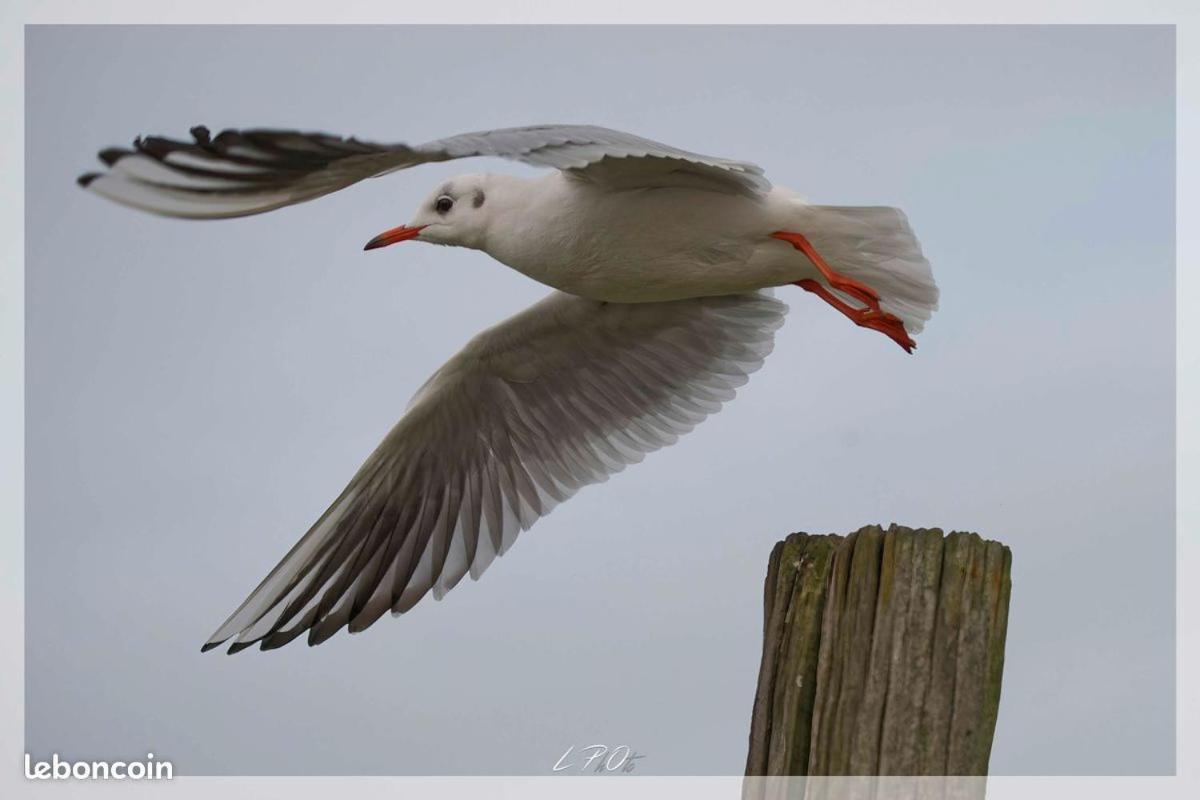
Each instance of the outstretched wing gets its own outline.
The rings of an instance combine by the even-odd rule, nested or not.
[[[439,599],[468,573],[475,579],[532,524],[583,486],[602,481],[652,451],[672,443],[731,398],[772,348],[774,332],[782,323],[786,307],[767,292],[636,305],[603,303],[557,292],[478,336],[434,374],[414,398],[407,411],[326,512],[204,646],[205,651],[234,637],[229,653],[260,643],[262,650],[278,647],[307,631],[309,644],[319,644],[344,626],[361,632],[386,612],[405,613],[430,591]]]
[[[636,187],[683,186],[752,195],[762,195],[771,188],[757,165],[692,153],[629,134],[594,126],[545,125],[463,134],[413,147],[403,144],[379,144],[316,133],[274,130],[226,130],[213,137],[203,125],[192,129],[193,142],[157,137],[138,138],[131,149],[109,148],[98,154],[109,170],[80,176],[80,185],[118,203],[165,216],[201,219],[229,218],[257,214],[331,193],[367,178],[426,163],[477,156],[497,156],[535,165],[561,169],[583,180],[617,190]]]
[[[314,133],[261,130],[227,130],[212,138],[203,126],[192,128],[192,143],[159,137],[137,138],[132,149],[110,148],[98,153],[109,171],[86,174],[77,179],[81,186],[118,203],[165,216],[195,219],[220,219],[251,215],[310,200],[346,187],[374,175],[435,160],[405,145],[382,145]]]
[[[684,186],[758,196],[766,194],[772,188],[760,167],[751,163],[697,154],[627,133],[596,126],[541,125],[464,134],[429,143],[419,149],[445,153],[448,158],[488,155],[514,159],[531,165],[557,168],[583,179],[616,189],[662,186]]]

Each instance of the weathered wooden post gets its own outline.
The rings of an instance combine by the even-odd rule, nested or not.
[[[776,545],[770,557],[765,587],[764,645],[751,726],[746,776],[986,776],[999,701],[1010,590],[1011,553],[1005,545],[970,534],[892,526],[888,531],[871,525],[847,536],[794,534]],[[758,800],[779,793],[748,777],[743,795]],[[815,781],[792,783],[786,795],[813,797]]]

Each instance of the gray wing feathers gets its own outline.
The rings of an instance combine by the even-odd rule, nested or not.
[[[343,627],[360,632],[389,611],[403,614],[430,592],[439,599],[469,573],[475,579],[514,543],[517,535],[585,485],[602,481],[652,451],[672,443],[729,400],[769,352],[786,307],[766,293],[629,305],[600,303],[556,292],[518,315],[480,334],[439,370],[326,513],[205,645],[205,650],[234,638],[230,653],[257,644],[264,650],[281,646],[307,631],[309,644],[318,644]]]
[[[545,125],[463,134],[414,147],[403,144],[379,144],[318,133],[267,129],[226,130],[213,137],[203,125],[191,129],[192,142],[158,137],[137,138],[131,149],[109,148],[99,154],[109,171],[80,176],[80,185],[115,202],[160,215],[197,219],[231,218],[261,213],[326,195],[363,180],[421,164],[475,156],[495,156],[567,171],[577,177],[616,189],[644,186],[676,185],[761,196],[771,188],[757,165],[696,154],[628,134],[594,126]]]
[[[572,171],[584,178],[619,188],[627,188],[632,185],[690,185],[756,195],[763,195],[772,188],[761,168],[751,163],[697,154],[630,134],[597,126],[575,125],[541,125],[464,134],[423,145],[420,149],[425,152],[442,152],[452,159],[482,154],[515,159],[533,165]]]
[[[109,171],[80,176],[80,185],[118,203],[165,216],[196,219],[231,218],[261,213],[325,195],[377,174],[432,160],[405,145],[382,145],[315,133],[267,130],[227,130],[212,138],[202,125],[192,129],[193,141],[188,142],[159,137],[138,138],[131,149],[109,148],[99,154]]]

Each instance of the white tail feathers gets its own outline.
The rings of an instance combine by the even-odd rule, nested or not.
[[[918,334],[937,308],[939,293],[930,268],[903,212],[896,208],[879,206],[867,207],[803,205],[804,221],[801,229],[817,251],[838,272],[865,283],[879,293],[881,308],[901,318],[909,334]],[[856,306],[861,304],[836,291],[834,292]]]

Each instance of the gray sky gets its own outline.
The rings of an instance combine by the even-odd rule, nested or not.
[[[27,748],[35,757],[118,758],[153,751],[185,774],[544,774],[569,745],[628,744],[644,754],[639,773],[738,774],[743,767],[761,637],[761,585],[771,544],[793,530],[846,532],[873,521],[974,530],[1012,546],[1014,582],[1002,703],[991,767],[996,774],[1171,773],[1174,763],[1174,42],[1170,28],[155,28],[29,29],[27,77]],[[146,132],[180,135],[197,124],[299,127],[376,139],[418,141],[467,130],[545,121],[610,125],[700,152],[751,160],[816,203],[898,205],[907,212],[942,286],[942,306],[909,358],[882,336],[858,329],[800,289],[779,292],[793,310],[766,365],[728,408],[675,445],[556,509],[475,583],[357,635],[266,654],[200,655],[198,647],[336,495],[431,371],[479,329],[530,304],[547,290],[474,252],[414,245],[363,254],[364,241],[401,221],[440,178],[475,169],[524,172],[508,163],[437,164],[266,216],[214,224],[161,220],[110,205],[74,187],[96,150]]]

